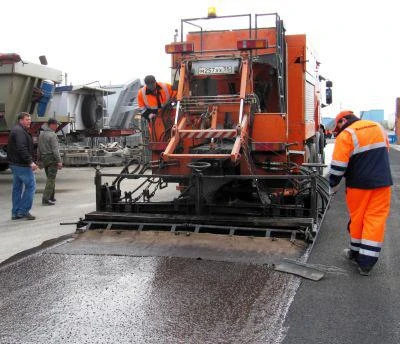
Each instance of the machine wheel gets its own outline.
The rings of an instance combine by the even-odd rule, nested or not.
[[[103,114],[103,106],[102,101],[99,101],[96,96],[92,95],[88,95],[84,97],[81,109],[82,122],[87,129],[95,129],[98,122],[102,120]]]
[[[316,151],[316,147],[315,143],[307,143],[305,146],[305,151],[304,162],[307,163],[313,163],[318,162],[318,157]]]

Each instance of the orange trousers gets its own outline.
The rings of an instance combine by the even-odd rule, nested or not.
[[[390,208],[391,187],[383,187],[375,189],[366,189],[346,188],[346,199],[350,215],[349,231],[350,233],[350,247],[357,260],[360,267],[367,268],[371,268],[377,262],[382,246],[384,239],[385,228],[386,220],[389,214]]]

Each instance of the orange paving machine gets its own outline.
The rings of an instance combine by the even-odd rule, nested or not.
[[[176,95],[149,124],[151,135],[149,146],[152,152],[152,161],[146,166],[134,159],[118,175],[96,172],[97,209],[81,220],[78,226],[88,228],[120,228],[203,232],[234,235],[275,236],[299,236],[311,241],[318,230],[329,203],[329,186],[321,174],[323,163],[324,137],[320,129],[320,108],[331,103],[331,84],[318,74],[319,62],[308,47],[306,35],[286,35],[282,20],[275,14],[241,15],[181,20],[181,41],[166,45],[165,49],[172,57],[172,77]],[[233,29],[206,29],[211,23],[232,21],[236,26],[240,21],[246,21],[245,28]],[[111,183],[103,183],[104,178],[116,177]],[[198,30],[184,34],[187,27]],[[261,27],[262,22],[273,23]]]

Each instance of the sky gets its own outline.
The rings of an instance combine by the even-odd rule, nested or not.
[[[186,0],[152,1],[114,0],[110,1],[76,0],[63,1],[55,0],[20,0],[2,2],[0,53],[14,52],[20,54],[23,60],[39,63],[38,56],[46,55],[49,65],[68,74],[68,84],[84,84],[98,81],[101,85],[122,84],[137,78],[143,79],[146,74],[154,74],[159,81],[170,82],[170,56],[165,54],[163,46],[173,41],[174,29],[180,29],[180,20],[184,18],[205,17],[209,6],[216,6],[218,15],[277,12],[283,20],[288,34],[306,34],[321,63],[321,74],[333,81],[333,105],[324,109],[324,116],[333,117],[341,109],[351,109],[355,111],[374,109],[384,109],[386,118],[395,112],[395,98],[400,96],[400,46],[398,42],[400,33],[400,22],[396,2],[392,0],[351,0],[320,1],[312,0],[299,1],[293,0]]]

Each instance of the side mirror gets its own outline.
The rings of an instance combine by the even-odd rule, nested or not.
[[[332,90],[329,86],[326,90],[326,103],[329,104],[327,105],[332,104]]]

